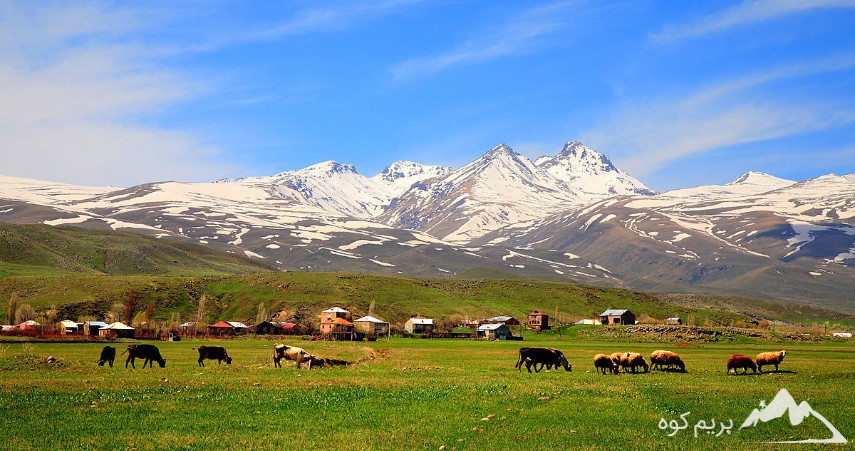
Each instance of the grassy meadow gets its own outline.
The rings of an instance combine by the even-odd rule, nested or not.
[[[793,428],[785,418],[742,431],[737,428],[762,399],[768,401],[783,387],[799,402],[806,400],[851,440],[855,437],[855,348],[851,342],[780,343],[745,338],[725,343],[633,343],[587,337],[573,329],[563,334],[527,334],[524,342],[392,338],[375,342],[319,342],[284,340],[318,355],[360,362],[352,367],[297,370],[292,362],[274,370],[271,357],[273,340],[256,340],[157,342],[167,362],[166,368],[126,370],[120,355],[114,368],[95,366],[102,343],[0,343],[0,448],[221,448],[225,447],[370,449],[550,449],[618,447],[680,449],[742,449],[766,441],[826,437],[830,435],[814,417]],[[658,348],[672,349],[683,356],[689,372],[599,375],[590,362],[595,353],[633,350],[646,355]],[[725,377],[725,361],[730,354],[786,349],[788,353],[779,373]],[[518,372],[514,367],[520,346],[546,346],[564,350],[574,371]],[[223,344],[235,361],[231,366],[208,362],[206,368],[198,368],[194,348],[202,344]],[[732,434],[692,436],[694,423],[710,419],[735,421]],[[686,411],[691,426],[671,437],[657,427],[660,419],[673,420]],[[61,360],[56,364],[44,363],[49,354]],[[120,353],[130,341],[114,343]]]

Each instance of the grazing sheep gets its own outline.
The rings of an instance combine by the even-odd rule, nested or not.
[[[734,374],[738,374],[737,369],[741,368],[744,370],[742,374],[747,374],[748,369],[751,369],[756,375],[757,371],[757,367],[753,360],[749,357],[745,355],[739,354],[734,354],[728,359],[727,366],[727,374],[729,375],[730,371],[733,370]]]
[[[618,369],[620,368],[621,360],[625,354],[629,354],[628,353],[616,352],[617,353],[610,354],[609,357],[613,362]]]
[[[777,373],[779,364],[782,362],[786,354],[785,350],[777,352],[765,352],[761,353],[756,356],[756,360],[757,370],[762,374],[762,367],[764,366],[775,365],[775,370]]]
[[[613,374],[618,373],[618,366],[610,356],[603,354],[596,354],[594,357],[594,362],[595,370],[600,371],[604,374],[606,374],[606,370],[610,371]]]
[[[648,372],[649,366],[640,353],[628,352],[622,355],[620,362],[620,364],[625,373],[629,368],[633,373],[637,373],[639,366],[643,368],[644,372]]]
[[[685,364],[677,354],[670,351],[656,350],[651,355],[651,368],[666,369],[672,369],[675,367],[681,371],[685,371]]]

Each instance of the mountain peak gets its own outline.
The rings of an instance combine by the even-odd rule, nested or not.
[[[351,164],[341,164],[333,160],[330,160],[312,165],[297,171],[301,173],[311,173],[315,174],[322,173],[356,173],[355,166]]]
[[[503,155],[510,155],[512,156],[518,154],[505,143],[501,143],[490,150],[483,157],[493,157]]]
[[[780,178],[766,173],[754,171],[749,171],[726,185],[729,186],[756,186],[769,187],[770,190],[780,188],[794,184],[796,182]]]

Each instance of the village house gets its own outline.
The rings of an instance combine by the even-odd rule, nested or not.
[[[512,335],[510,328],[506,324],[500,323],[490,323],[488,324],[483,324],[478,328],[477,333],[478,337],[493,340],[504,340]]]
[[[412,317],[405,323],[404,328],[406,331],[412,334],[420,334],[429,333],[433,330],[434,326],[434,320],[429,318],[420,318]]]
[[[545,313],[538,311],[534,311],[528,315],[528,327],[539,332],[543,330],[547,330],[550,329],[549,322],[549,316]]]
[[[101,338],[115,339],[124,338],[135,338],[135,329],[132,327],[119,322],[115,322],[99,329],[98,333]]]
[[[89,336],[99,336],[99,330],[104,327],[106,327],[109,325],[107,323],[100,321],[85,321],[83,327],[84,335]]]
[[[677,317],[666,318],[666,325],[680,325],[683,323],[682,322],[681,318]]]
[[[364,316],[354,321],[356,331],[364,334],[368,336],[377,336],[388,335],[390,332],[390,323],[381,320],[372,316]]]
[[[17,330],[22,331],[34,332],[42,330],[42,325],[34,320],[29,320],[22,323],[17,326]]]
[[[334,307],[321,312],[321,316],[320,331],[322,335],[337,339],[342,339],[353,338],[354,332],[354,324],[347,319],[351,315],[348,311],[339,307]]]
[[[81,326],[77,323],[73,321],[67,320],[61,320],[57,325],[57,331],[61,334],[67,335],[68,334],[76,334],[80,332]]]
[[[209,335],[221,336],[226,335],[235,335],[236,331],[235,327],[225,321],[222,320],[207,326],[207,330]]]
[[[485,324],[497,324],[495,323],[504,324],[509,327],[516,326],[520,325],[520,321],[513,317],[509,316],[495,316],[497,317],[490,318],[484,321]]]
[[[609,309],[602,313],[600,317],[601,324],[606,325],[631,325],[635,324],[636,318],[634,314],[631,311],[623,309]]]
[[[302,333],[302,327],[295,323],[289,322],[267,321],[263,321],[255,326],[254,330],[256,334],[267,335],[298,335]]]

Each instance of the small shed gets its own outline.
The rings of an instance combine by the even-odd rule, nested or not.
[[[509,316],[495,316],[497,317],[490,318],[484,321],[484,323],[491,324],[504,324],[508,326],[518,326],[520,323],[520,321],[513,317]]]
[[[405,323],[404,328],[406,331],[412,334],[418,334],[429,333],[433,330],[434,326],[434,320],[430,318],[420,318],[412,317]]]
[[[682,322],[681,318],[677,317],[666,318],[666,325],[680,325],[683,323]]]
[[[549,317],[546,313],[539,311],[534,311],[528,315],[528,327],[535,330],[539,332],[543,330],[547,330],[550,329],[549,322]]]
[[[287,334],[296,335],[302,333],[302,329],[298,324],[289,322],[267,321],[263,321],[255,326],[255,333],[263,335],[289,335]]]
[[[574,323],[574,325],[595,325],[600,324],[600,320],[587,319],[583,319]]]
[[[85,321],[83,327],[84,335],[89,336],[99,336],[99,331],[100,329],[108,326],[108,324],[104,322],[100,321]]]
[[[623,309],[609,309],[602,313],[600,317],[601,324],[606,325],[631,325],[635,324],[636,319],[634,314],[631,311]]]
[[[98,332],[100,337],[113,339],[124,338],[135,338],[135,328],[132,327],[120,322],[115,322],[105,327],[100,328]]]
[[[216,335],[220,336],[225,335],[233,335],[236,331],[235,327],[231,324],[222,320],[208,326],[207,330],[210,335]]]
[[[80,326],[76,322],[68,320],[61,320],[57,325],[57,331],[61,334],[77,334],[80,330]]]
[[[512,335],[510,328],[506,325],[501,323],[492,323],[490,324],[483,324],[478,328],[477,333],[478,337],[480,338],[504,340]]]
[[[235,321],[228,321],[227,323],[231,325],[234,329],[234,333],[237,334],[242,334],[247,332],[251,329],[247,325],[241,322]]]
[[[29,320],[17,325],[17,329],[21,331],[28,331],[32,332],[41,330],[42,326],[41,324],[33,320]]]
[[[360,332],[368,336],[380,336],[389,334],[390,330],[390,323],[381,320],[372,316],[365,316],[353,321],[357,332]]]

